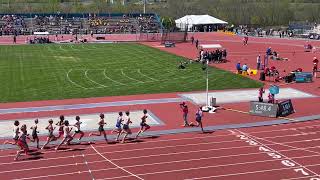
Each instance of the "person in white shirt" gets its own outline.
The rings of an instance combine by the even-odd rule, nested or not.
[[[67,142],[67,145],[70,145],[70,143],[73,139],[72,135],[71,137],[72,126],[70,129],[69,125],[69,121],[67,120],[64,121],[64,125],[63,129],[64,133],[63,135],[64,137],[60,144],[54,149],[57,151],[61,145],[65,142]]]

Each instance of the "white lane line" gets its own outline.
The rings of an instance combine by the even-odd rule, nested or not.
[[[138,69],[137,72],[141,75],[145,77],[154,81],[159,81],[159,80],[151,77],[147,75],[142,73],[140,69]]]
[[[249,156],[259,154],[265,154],[261,152],[256,153],[237,154],[233,155],[217,156],[212,156],[200,158],[190,159],[186,159],[171,161],[167,161],[154,163],[144,164],[136,164],[127,166],[123,166],[123,168],[127,168],[140,167],[156,165],[168,164],[185,162],[194,161],[207,160],[212,159],[227,158],[243,156]],[[39,169],[49,169],[79,165],[83,165],[86,163],[81,163],[73,164],[75,163],[71,164],[59,165],[50,166],[46,166],[31,168],[13,170],[1,171],[0,174],[14,172],[27,171]],[[249,164],[260,162],[269,162],[276,161],[279,159],[270,159],[272,160],[250,161],[240,163],[224,164],[217,165],[217,167],[226,166],[232,165]],[[319,157],[319,155],[311,155],[309,156],[301,156],[291,157],[295,159],[300,159],[312,157]],[[104,171],[119,169],[116,167],[113,168],[106,168],[95,170],[91,170],[91,172]],[[91,164],[105,162],[105,160],[102,160],[98,161],[89,161],[88,164]],[[288,150],[283,150],[286,151]]]
[[[283,131],[287,131],[292,130],[293,127],[289,128],[287,128],[275,130],[258,131],[248,132],[244,131],[247,133],[253,134],[262,133],[272,132]],[[309,126],[304,126],[298,127],[299,129],[302,128],[311,128],[320,127],[320,125],[307,125]]]
[[[75,82],[70,79],[69,75],[72,71],[72,69],[70,69],[67,73],[67,80],[78,87],[80,87],[84,89],[89,89],[85,87],[84,87],[79,84]]]
[[[104,69],[103,74],[105,78],[111,80],[111,81],[120,85],[127,85],[125,84],[120,82],[113,79],[108,76],[107,77],[106,70],[107,69]]]
[[[20,169],[8,170],[4,171],[0,171],[0,174],[9,173],[24,171],[38,170],[43,169],[51,169],[51,170],[55,168],[66,167],[75,166],[85,164],[83,163],[73,163],[69,164],[64,164],[60,165],[46,166],[38,167],[30,168]]]
[[[250,139],[253,140],[269,149],[285,158],[289,160],[299,166],[294,166],[296,167],[301,167],[307,170],[317,176],[319,176],[318,174],[311,170],[299,163],[295,161],[287,156],[286,156],[283,154],[282,154],[279,152],[271,148],[267,145],[263,143],[258,141],[255,136],[251,135],[248,134],[241,131],[237,129],[235,131],[239,132],[241,134],[246,136]],[[264,140],[267,142],[271,142],[272,141]],[[261,139],[263,140],[262,137]],[[318,154],[320,154],[319,152]]]
[[[234,140],[221,141],[217,141],[211,140],[214,142],[206,142],[202,143],[202,142],[197,143],[185,144],[181,145],[163,146],[158,146],[141,148],[129,149],[125,150],[121,150],[121,152],[141,151],[146,150],[159,149],[175,147],[194,146],[208,144],[216,144],[237,142],[241,142],[243,140],[236,139]],[[228,135],[213,136],[209,135],[210,136],[200,137],[189,138],[175,139],[171,140],[173,141],[186,140],[205,139],[219,137],[221,137],[230,136]],[[152,143],[165,142],[169,141],[170,143],[170,140],[161,140],[157,141],[152,141],[142,142],[138,144],[147,143]],[[96,148],[103,148],[108,147],[111,145],[97,145]],[[265,137],[268,139],[280,137],[287,137],[285,136],[272,136],[268,137]],[[2,155],[0,158],[4,158],[12,156],[12,157],[16,155]],[[113,151],[106,152],[103,154],[111,154],[117,152],[117,150]],[[46,152],[42,152],[45,154],[55,153],[55,151],[48,151]],[[67,152],[70,150],[66,150],[64,151],[60,151],[63,152]],[[305,140],[301,142],[309,141],[310,140]],[[91,147],[88,147],[84,149],[87,149]],[[316,140],[320,140],[320,139],[314,139]],[[286,135],[289,136],[293,136],[291,135]],[[124,144],[120,144],[118,145],[122,145]],[[300,134],[295,134],[298,135]]]
[[[15,180],[21,180],[36,179],[45,179],[49,177],[63,176],[68,175],[68,176],[76,174],[89,173],[86,171],[77,171],[75,172],[66,173],[56,174],[48,175],[38,176],[28,177],[22,178],[12,179]]]
[[[252,174],[268,172],[284,170],[288,170],[296,168],[297,167],[289,167],[285,168],[278,168],[270,169],[255,171],[246,172],[238,173],[227,174],[214,176],[209,176],[196,178],[186,179],[184,180],[189,180],[206,179],[212,179],[220,177],[236,176],[241,175]],[[320,164],[316,164],[312,165],[308,165],[307,167],[311,167],[320,165]]]
[[[300,177],[290,178],[280,179],[283,180],[292,180],[301,179],[310,180],[311,178],[318,178],[319,180],[319,177],[313,176],[303,176],[305,177]],[[306,178],[310,178],[310,179],[306,179]],[[314,179],[316,180],[318,179]]]
[[[168,153],[149,156],[142,156],[136,157],[132,156],[132,157],[117,159],[110,159],[113,160],[121,160],[125,159],[127,160],[140,158],[144,157],[161,156],[177,155],[189,153],[207,152],[211,151],[224,150],[229,149],[227,150],[243,148],[247,148],[254,147],[249,145],[247,146],[235,147],[227,148],[209,149],[200,150],[196,151],[180,152],[172,153]],[[47,161],[51,160],[64,159],[76,157],[80,156],[81,155],[77,155],[75,156],[67,156],[54,158],[42,159],[30,161],[26,161],[22,162],[20,161],[14,162],[0,163],[0,166],[3,165],[17,164],[24,163],[24,164],[36,162],[41,161]],[[305,148],[303,149],[308,149],[319,148],[319,146],[315,146],[311,147]],[[294,151],[291,149],[289,150],[281,150],[281,152]],[[91,154],[87,154],[87,156],[93,156],[97,154],[95,153]],[[238,156],[245,155],[247,154],[243,154],[239,155],[240,154],[234,156]],[[258,153],[251,153],[254,154],[260,154]],[[104,154],[109,154],[107,153],[101,153]],[[266,144],[269,145],[273,145],[271,144]],[[227,155],[230,156],[232,155]]]
[[[287,147],[298,150],[305,151],[311,153],[319,154],[320,156],[320,152],[313,151],[307,150],[306,149],[293,146],[288,145],[284,143],[277,142],[269,140],[266,140],[266,138],[257,137],[249,134],[247,133],[245,133],[245,135],[253,137],[256,139],[259,139],[267,142],[271,144],[275,144]],[[306,142],[313,141],[312,139],[308,140],[305,140]]]
[[[97,85],[103,87],[108,87],[110,86],[106,86],[102,84],[95,81],[88,77],[88,71],[90,70],[86,70],[85,72],[85,76],[88,80]]]
[[[136,177],[138,179],[142,180],[144,179],[138,176],[139,175],[134,174],[131,172],[116,164],[104,156],[98,151],[96,149],[93,145],[90,145],[94,151],[104,159],[115,166],[116,167],[129,174],[132,176]]]
[[[142,83],[147,83],[130,77],[125,74],[122,68],[121,70],[121,74],[129,79],[130,79],[137,82]]]
[[[192,153],[203,152],[215,151],[224,150],[233,150],[235,149],[250,148],[254,146],[248,145],[245,146],[229,147],[218,148],[214,149],[206,149],[198,150],[188,151],[178,152],[170,153],[156,154],[150,155],[136,156],[128,157],[113,159],[111,160],[117,161],[124,160],[128,160],[142,158],[156,157],[165,156],[176,155]],[[274,145],[272,144],[265,144],[268,145]],[[291,141],[290,143],[292,143]]]
[[[254,174],[258,173],[276,171],[293,169],[296,167],[288,167],[286,168],[278,168],[262,170],[257,171],[243,172],[238,173],[226,174],[211,176],[197,178],[185,179],[186,180],[206,179],[213,179],[219,177],[224,177],[240,175],[250,174]],[[176,172],[187,171],[203,169],[215,168],[217,166],[202,166],[200,167],[189,168],[181,169],[177,169],[165,171],[152,172],[148,173],[138,174],[136,175],[142,176],[160,174]],[[129,176],[117,176],[119,177],[106,178],[102,179],[98,179],[98,180],[117,179],[121,179]],[[308,167],[311,167],[320,165],[320,164],[315,164],[311,165],[308,165]]]

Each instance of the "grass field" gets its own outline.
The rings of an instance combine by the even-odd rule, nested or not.
[[[0,78],[1,82],[0,97],[0,102],[9,102],[75,98],[109,96],[156,93],[205,90],[205,72],[201,69],[201,65],[196,63],[191,64],[184,70],[177,69],[178,64],[183,58],[142,45],[134,44],[90,44],[72,45],[69,44],[65,45],[32,45],[10,46],[0,46]],[[251,88],[260,86],[261,84],[251,80],[222,70],[210,68],[209,72],[210,80],[210,89]]]

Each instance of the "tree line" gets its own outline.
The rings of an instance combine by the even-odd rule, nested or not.
[[[259,26],[272,26],[287,25],[293,21],[299,21],[318,22],[320,18],[320,0],[167,0],[160,3],[147,4],[147,12],[157,13],[161,16],[171,17],[173,19],[181,17],[188,14],[208,14],[229,22],[229,24],[243,24]],[[72,0],[67,1],[59,0],[37,0],[0,0],[0,12],[5,13],[82,13],[141,13],[143,9],[142,4],[133,3],[129,3],[124,6],[119,2],[111,5],[108,0]],[[132,0],[128,2],[137,2]]]

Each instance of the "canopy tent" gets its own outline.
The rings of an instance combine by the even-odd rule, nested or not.
[[[176,20],[175,21],[177,27],[181,29],[185,29],[187,27],[189,31],[193,26],[200,25],[215,25],[228,24],[228,23],[222,20],[216,18],[209,15],[187,15],[183,17]]]

